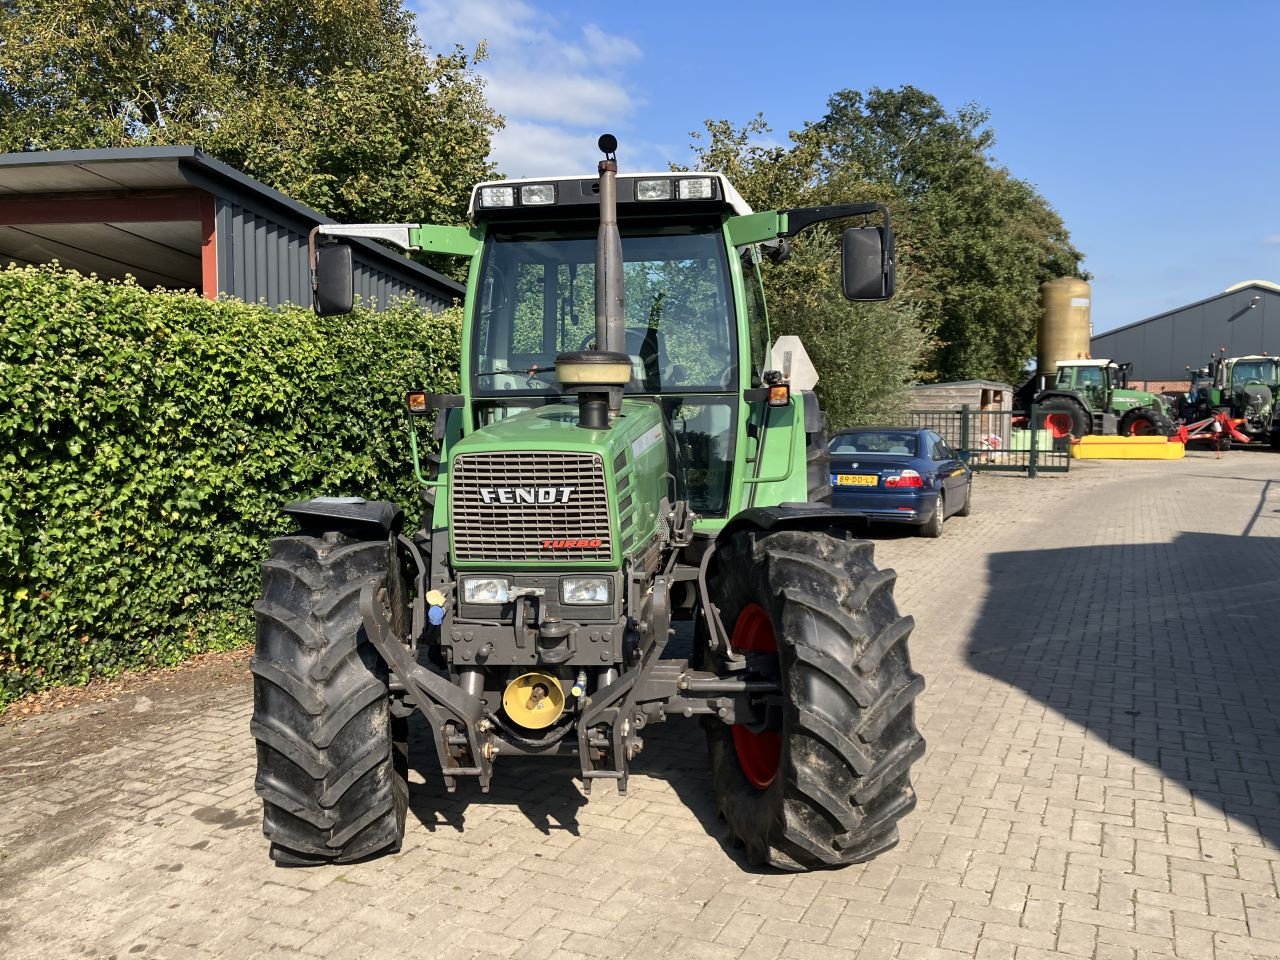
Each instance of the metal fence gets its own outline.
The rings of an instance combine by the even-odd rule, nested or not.
[[[1028,412],[974,409],[967,404],[958,409],[914,411],[910,416],[912,425],[936,431],[976,471],[1024,472],[1033,479],[1039,472],[1068,472],[1070,463],[1070,437],[1058,436],[1052,425],[1046,422],[1049,414],[1040,412],[1034,404]]]

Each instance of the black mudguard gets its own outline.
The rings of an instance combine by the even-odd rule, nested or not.
[[[365,538],[380,538],[400,533],[404,523],[403,510],[396,504],[384,501],[369,501],[356,497],[319,497],[289,504],[283,508],[284,512],[295,519],[303,528],[342,532]]]
[[[866,519],[865,512],[844,508],[834,508],[826,504],[799,502],[781,504],[769,507],[753,507],[736,514],[715,538],[717,546],[721,545],[739,531],[745,529],[768,531],[779,529],[825,529],[829,528],[852,529],[858,522]]]

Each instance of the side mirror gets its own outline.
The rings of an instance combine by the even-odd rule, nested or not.
[[[895,283],[892,232],[884,227],[852,227],[844,230],[842,242],[842,287],[845,298],[852,301],[879,301],[888,299],[894,294]]]
[[[313,304],[316,313],[322,316],[350,314],[353,308],[353,264],[351,247],[347,244],[332,243],[316,246],[315,265],[313,279]]]

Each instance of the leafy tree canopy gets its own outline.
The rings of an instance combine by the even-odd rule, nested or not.
[[[462,218],[470,185],[493,172],[486,162],[491,136],[502,122],[486,103],[473,58],[460,50],[434,55],[417,36],[413,17],[398,0],[332,0],[319,4],[258,0],[165,0],[147,5],[124,0],[0,0],[0,151],[191,143],[295,198],[341,220],[420,220],[455,222]]]
[[[1040,283],[1058,276],[1080,275],[1081,253],[1073,247],[1061,219],[1034,187],[998,164],[991,155],[995,140],[987,112],[974,104],[949,113],[933,96],[911,86],[891,90],[839,91],[829,99],[825,116],[791,135],[789,145],[762,145],[759,140],[769,130],[762,117],[740,129],[725,121],[709,121],[696,147],[702,167],[723,170],[756,209],[866,201],[884,202],[892,211],[897,239],[899,295],[891,304],[873,308],[829,304],[837,279],[833,236],[797,244],[797,257],[770,277],[771,310],[784,328],[812,323],[812,308],[797,312],[793,304],[805,301],[806,283],[826,282],[822,310],[884,325],[889,317],[903,327],[882,327],[883,337],[862,337],[863,350],[880,350],[879,358],[839,356],[846,369],[863,364],[863,372],[842,374],[851,389],[866,376],[878,380],[889,391],[896,380],[916,374],[925,379],[993,378],[1018,383],[1034,347]],[[816,241],[826,250],[820,277],[802,265]],[[858,340],[853,327],[835,326],[843,340]]]

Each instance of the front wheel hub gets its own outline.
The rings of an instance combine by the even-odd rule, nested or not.
[[[760,791],[771,785],[777,775],[780,764],[782,742],[780,733],[775,730],[755,731],[745,724],[734,724],[731,729],[739,765],[748,782]],[[743,608],[735,623],[731,643],[734,650],[740,653],[777,654],[777,642],[768,614],[759,604],[752,603]]]

